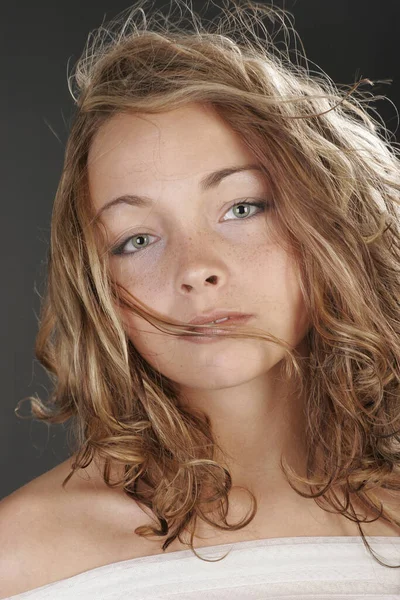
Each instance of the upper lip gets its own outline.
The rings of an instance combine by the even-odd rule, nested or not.
[[[204,313],[194,318],[188,322],[193,325],[199,325],[211,323],[213,321],[227,317],[231,319],[237,318],[250,317],[251,315],[235,311],[223,310],[215,310],[215,311]]]

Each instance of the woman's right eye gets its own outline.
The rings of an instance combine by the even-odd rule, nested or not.
[[[148,234],[136,234],[127,238],[119,245],[111,251],[112,255],[116,255],[123,256],[134,254],[138,251],[148,246],[148,243],[145,243],[150,239],[148,238],[155,237]],[[131,240],[133,240],[132,245],[135,250],[127,252],[126,248]]]

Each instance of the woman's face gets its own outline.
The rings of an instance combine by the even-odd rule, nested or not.
[[[146,305],[171,320],[189,321],[195,317],[217,309],[242,312],[253,315],[244,326],[254,326],[281,338],[293,346],[300,344],[309,326],[298,281],[297,269],[289,257],[271,237],[272,213],[256,205],[244,206],[240,203],[272,200],[265,178],[260,170],[243,170],[211,181],[207,187],[201,184],[203,178],[222,169],[258,164],[254,156],[243,142],[211,108],[194,104],[165,113],[136,116],[125,114],[116,115],[100,129],[93,141],[89,154],[89,186],[95,214],[112,200],[125,195],[147,197],[147,202],[120,202],[102,212],[100,219],[105,225],[111,249],[110,263],[113,277]],[[163,333],[140,317],[124,311],[123,316],[128,335],[139,352],[152,366],[184,388],[215,389],[233,387],[267,374],[284,356],[284,351],[276,345],[258,340],[221,337],[205,343],[194,343],[188,339]]]

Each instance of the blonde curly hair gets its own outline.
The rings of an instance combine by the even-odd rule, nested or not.
[[[46,404],[34,395],[29,397],[34,418],[49,423],[62,423],[71,418],[70,439],[77,457],[64,485],[77,469],[85,468],[97,456],[104,460],[104,481],[111,487],[121,487],[132,499],[149,507],[159,522],[159,527],[137,527],[136,534],[164,537],[163,551],[186,530],[191,532],[191,550],[197,517],[226,531],[244,528],[256,515],[257,503],[252,493],[253,506],[250,516],[234,526],[226,523],[232,479],[228,470],[214,460],[216,446],[208,416],[179,406],[176,385],[146,362],[127,337],[117,306],[123,306],[143,317],[164,333],[203,335],[189,330],[187,323],[170,323],[141,304],[110,277],[107,251],[103,253],[104,231],[94,218],[88,190],[87,158],[91,141],[99,128],[117,112],[158,113],[194,102],[208,103],[241,137],[260,160],[271,188],[279,243],[285,244],[299,266],[302,292],[312,324],[307,336],[309,358],[299,361],[283,339],[246,329],[230,334],[234,337],[248,336],[278,343],[286,350],[281,373],[306,400],[307,477],[302,477],[281,461],[286,478],[299,495],[323,503],[357,524],[365,545],[371,551],[351,501],[355,498],[387,522],[400,526],[400,516],[376,495],[378,490],[400,491],[400,308],[399,155],[386,127],[363,106],[374,96],[357,88],[374,83],[366,78],[350,86],[336,86],[325,73],[311,72],[304,54],[304,66],[290,58],[290,13],[261,3],[225,1],[218,21],[203,21],[183,0],[172,0],[171,7],[181,11],[176,19],[159,11],[146,15],[147,0],[140,1],[91,34],[68,82],[76,106],[52,214],[48,273],[35,349],[36,356],[47,371],[54,387]],[[264,22],[279,23],[285,39],[285,49],[280,51]],[[220,521],[212,522],[204,509],[209,502],[220,502]],[[123,468],[123,478],[111,483],[110,475],[113,464]],[[343,492],[344,505],[336,498],[335,488]],[[309,487],[309,494],[296,488],[295,482]],[[190,18],[186,22],[181,9],[186,9]]]

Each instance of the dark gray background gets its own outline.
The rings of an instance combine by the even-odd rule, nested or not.
[[[45,424],[16,418],[14,408],[21,398],[36,394],[45,399],[51,386],[33,352],[44,276],[52,203],[61,171],[68,124],[72,109],[72,101],[67,86],[67,64],[69,59],[69,71],[81,53],[89,32],[131,5],[130,1],[112,0],[65,0],[34,2],[25,0],[2,7],[2,64],[1,77],[2,91],[0,95],[2,128],[0,221],[1,225],[1,357],[1,405],[0,440],[1,498],[66,459],[69,454],[66,442],[67,424],[48,428]],[[389,100],[375,102],[376,106],[389,128],[399,141],[396,107],[400,107],[398,28],[400,13],[400,0],[385,0],[377,4],[371,0],[275,0],[275,6],[287,9],[295,15],[294,25],[302,40],[308,58],[326,71],[335,82],[349,84],[362,77],[394,80],[391,85],[381,84],[373,88],[364,88],[387,96]],[[193,0],[193,8],[199,12],[203,3]],[[26,401],[21,412],[26,412],[30,404]]]

